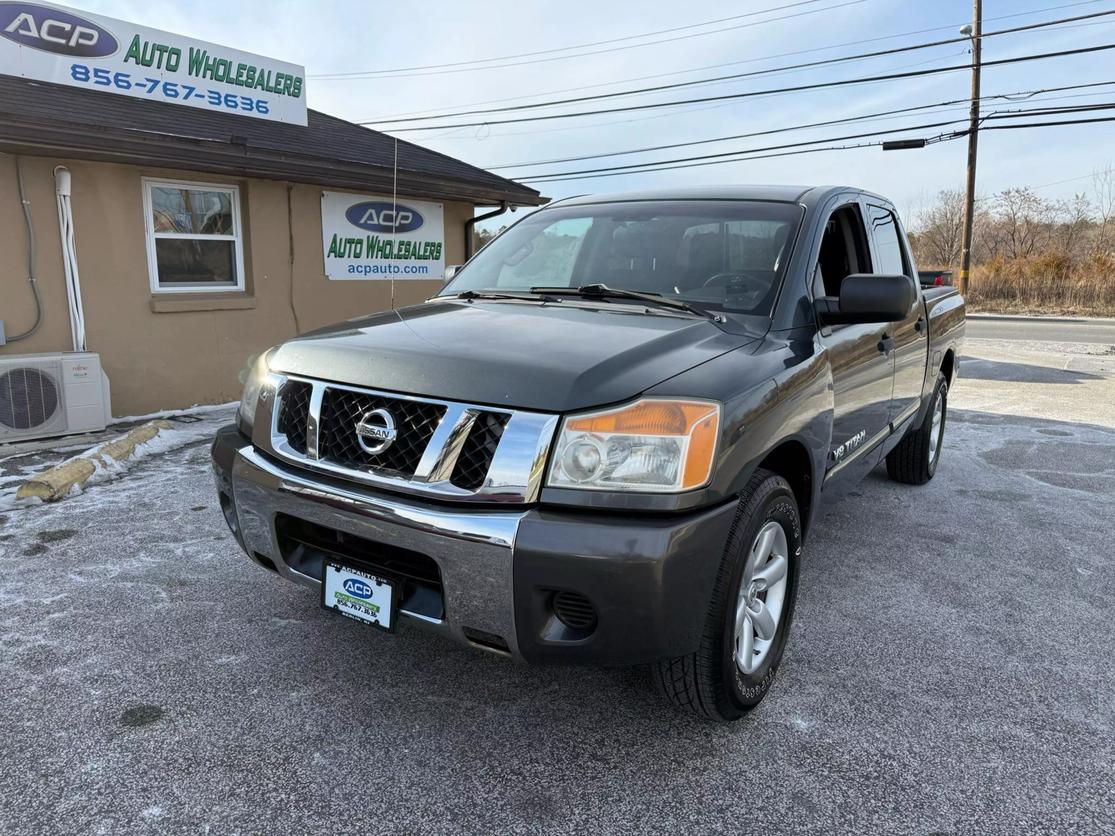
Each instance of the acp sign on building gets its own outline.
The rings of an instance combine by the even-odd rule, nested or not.
[[[0,73],[154,101],[195,107],[249,117],[306,125],[307,115],[304,67],[294,65],[103,16],[76,11],[49,4],[0,0]]]
[[[404,199],[333,192],[322,192],[322,223],[325,273],[328,278],[340,280],[416,280],[441,279],[444,275],[444,213],[442,204]]]

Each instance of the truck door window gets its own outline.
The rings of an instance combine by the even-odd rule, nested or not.
[[[841,282],[849,274],[871,272],[871,264],[867,249],[862,218],[857,204],[850,204],[836,210],[829,218],[822,240],[817,264],[819,279],[815,278],[814,294],[835,297],[839,295]]]
[[[888,210],[877,206],[869,206],[869,213],[878,261],[877,272],[883,275],[911,275],[894,214]]]

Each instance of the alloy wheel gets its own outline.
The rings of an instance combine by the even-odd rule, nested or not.
[[[943,437],[943,422],[945,406],[943,394],[939,394],[934,405],[929,442],[929,454],[931,463],[935,464],[939,455]]]
[[[761,666],[776,638],[786,594],[789,568],[787,539],[782,524],[770,520],[757,533],[746,562],[740,585],[734,621],[735,662],[745,674],[751,674]]]

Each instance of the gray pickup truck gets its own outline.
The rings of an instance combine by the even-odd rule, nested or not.
[[[313,590],[325,607],[388,632],[418,624],[472,647],[533,663],[650,664],[658,687],[677,705],[716,720],[735,720],[765,697],[785,650],[802,566],[802,547],[819,507],[882,463],[897,482],[916,485],[932,479],[942,450],[949,387],[957,371],[964,327],[964,301],[952,287],[923,291],[895,207],[882,197],[849,187],[737,187],[648,192],[566,199],[531,214],[495,238],[426,303],[352,320],[290,341],[261,355],[246,386],[236,424],[219,431],[212,448],[219,498],[228,526],[247,555],[261,567]]]

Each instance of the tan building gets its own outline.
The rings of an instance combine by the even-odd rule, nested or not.
[[[0,316],[7,336],[0,357],[73,350],[71,303],[67,291],[62,228],[68,222],[56,193],[67,179],[87,351],[98,353],[111,383],[113,415],[126,415],[237,399],[243,370],[257,353],[298,333],[354,316],[424,300],[442,284],[440,265],[462,264],[477,207],[537,205],[545,201],[536,191],[435,152],[311,110],[306,127],[0,76]],[[400,209],[406,201],[429,201],[442,206],[444,250],[427,278],[334,280],[326,277],[322,198],[327,191],[371,196]],[[31,269],[41,298],[41,322],[34,334],[20,338],[37,320]]]

